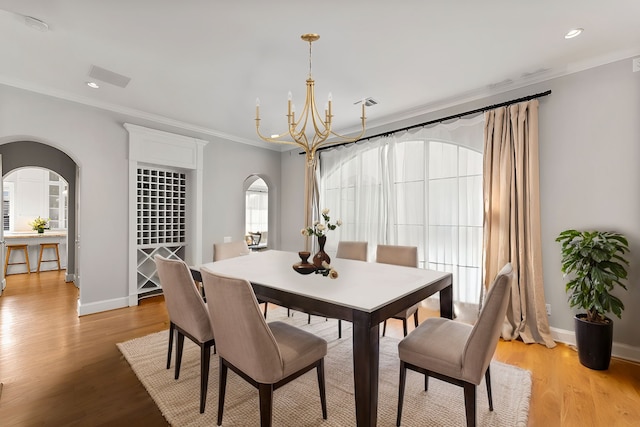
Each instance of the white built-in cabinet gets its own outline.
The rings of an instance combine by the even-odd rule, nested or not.
[[[130,201],[129,232],[130,237],[129,296],[129,305],[137,305],[140,298],[161,293],[161,286],[153,257],[158,254],[168,258],[182,259],[191,264],[199,264],[202,257],[202,165],[203,149],[206,141],[128,124],[124,124],[129,133],[129,163]]]
[[[39,216],[50,219],[49,226],[50,230],[67,230],[67,182],[56,173],[47,169],[31,167],[15,170],[3,178],[5,196],[4,229],[10,231],[31,231],[29,223]]]

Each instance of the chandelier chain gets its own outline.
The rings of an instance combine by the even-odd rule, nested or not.
[[[312,78],[312,41],[309,41],[309,78]]]

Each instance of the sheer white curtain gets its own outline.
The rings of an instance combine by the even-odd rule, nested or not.
[[[248,190],[245,194],[245,203],[246,209],[245,214],[246,232],[251,232],[268,231],[268,192]]]
[[[385,182],[383,160],[386,156],[387,144],[383,139],[361,144],[353,144],[349,146],[342,146],[320,154],[320,207],[330,209],[331,219],[342,219],[343,225],[329,233],[325,250],[330,253],[335,252],[339,240],[369,241],[369,260],[375,252],[375,245],[382,242],[381,237],[384,232],[384,224],[386,217]]]
[[[326,249],[334,250],[339,240],[360,240],[369,242],[369,259],[374,261],[376,244],[412,245],[418,247],[420,266],[454,273],[454,297],[460,306],[466,304],[476,305],[479,299],[482,279],[482,174],[483,116],[459,120],[452,124],[443,124],[374,140],[323,151],[320,158],[320,207],[331,209],[332,218],[341,218],[344,225],[330,233]]]

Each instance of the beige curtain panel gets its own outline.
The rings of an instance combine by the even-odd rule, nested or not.
[[[542,270],[540,216],[538,135],[538,99],[485,112],[483,193],[484,197],[484,252],[485,288],[488,284],[486,279],[495,277],[503,265],[510,262],[514,270],[511,299],[501,334],[504,339],[511,340],[519,337],[526,343],[540,343],[550,348],[556,346],[550,334],[546,312]]]

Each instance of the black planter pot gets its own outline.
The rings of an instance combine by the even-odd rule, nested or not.
[[[607,317],[608,323],[595,323],[586,321],[586,314],[577,314],[575,318],[575,330],[579,359],[582,364],[590,369],[599,370],[605,370],[609,367],[611,356],[613,332],[613,321]]]

